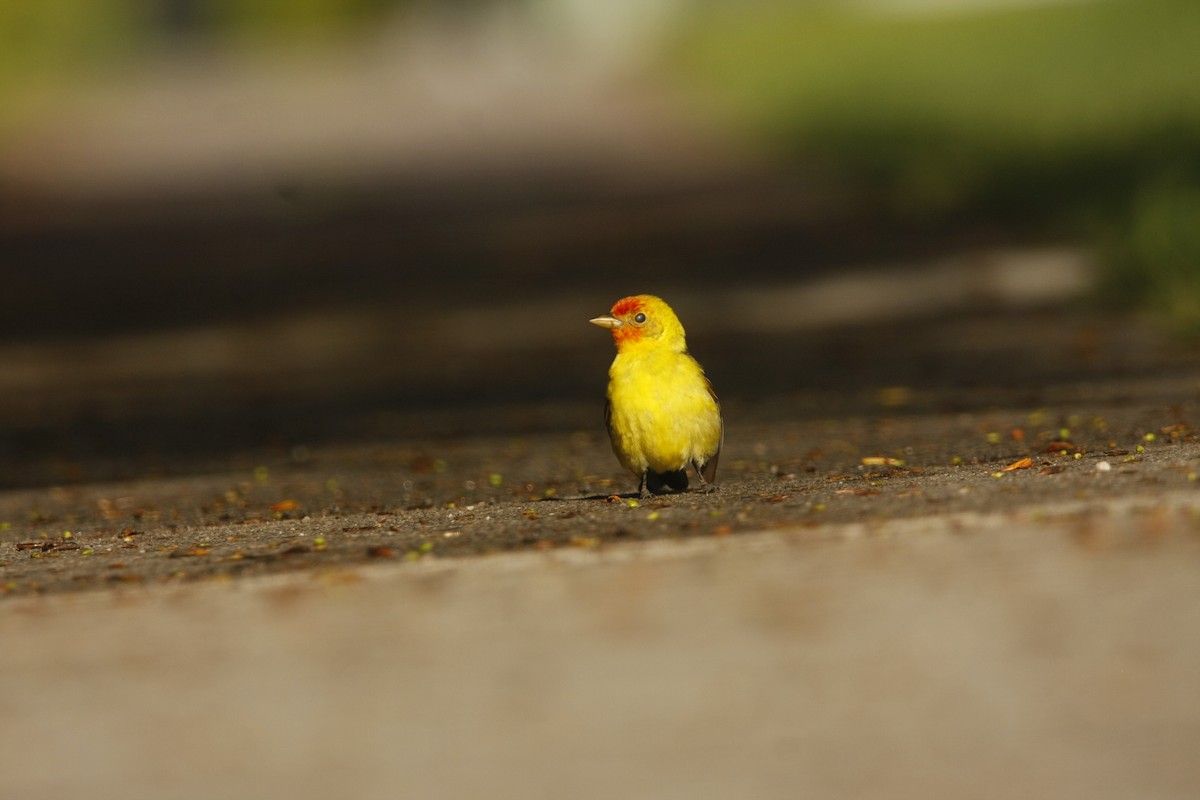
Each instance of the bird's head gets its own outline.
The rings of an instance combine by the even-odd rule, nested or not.
[[[660,298],[650,295],[638,295],[620,299],[612,308],[610,314],[591,319],[591,323],[611,330],[615,345],[620,353],[631,348],[650,345],[667,347],[678,352],[686,350],[684,329],[670,306]]]

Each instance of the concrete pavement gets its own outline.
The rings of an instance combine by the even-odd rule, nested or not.
[[[1059,513],[967,514],[631,545],[375,566],[238,581],[11,599],[0,618],[0,773],[7,797],[180,798],[223,797],[606,798],[946,797],[1185,798],[1200,792],[1200,639],[1200,542],[1196,494],[1178,491],[1152,503],[1065,507]]]

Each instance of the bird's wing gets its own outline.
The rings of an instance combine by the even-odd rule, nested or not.
[[[720,402],[710,381],[707,376],[703,376],[707,390],[710,396],[720,410]]]
[[[720,452],[723,446],[724,434],[723,417],[721,423],[721,439],[716,450],[708,459],[705,463],[702,471],[703,479],[709,483],[714,483],[716,475]],[[706,375],[704,379],[709,394],[720,412],[720,402],[709,380]]]

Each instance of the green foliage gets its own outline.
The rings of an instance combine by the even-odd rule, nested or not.
[[[56,92],[69,85],[82,83],[137,62],[138,58],[188,44],[232,45],[249,49],[295,44],[313,44],[345,35],[385,16],[392,9],[421,0],[200,0],[188,6],[189,23],[182,29],[168,19],[167,4],[150,0],[0,0],[0,131],[53,105]]]
[[[135,3],[118,0],[42,0],[36,3],[25,0],[0,0],[0,90],[44,74],[116,58],[136,47],[137,40],[145,32]]]
[[[207,28],[218,36],[255,43],[274,41],[318,41],[337,35],[380,17],[389,9],[400,4],[394,0],[253,0],[211,0],[202,5],[203,21]]]
[[[894,187],[913,203],[946,209],[982,195],[1005,194],[1011,169],[1050,188],[1109,165],[1125,173],[1196,157],[1200,114],[1200,5],[1188,0],[1115,0],[984,12],[898,15],[856,13],[824,4],[790,4],[716,5],[694,22],[677,50],[679,65],[692,81],[713,89],[770,142],[793,153],[835,161],[854,176]],[[1112,176],[1081,187],[1090,193],[1111,183]],[[1143,149],[1153,139],[1153,152]]]
[[[144,53],[161,45],[169,33],[164,4],[143,0],[0,0],[0,92],[29,80],[52,79]],[[381,18],[390,10],[404,4],[404,0],[207,0],[194,4],[192,13],[197,34],[216,41],[246,39],[254,43],[322,39]]]
[[[1114,305],[1140,304],[1164,321],[1173,332],[1185,338],[1200,338],[1200,184],[1170,181],[1147,187],[1134,198],[1127,221],[1115,230],[1115,235],[1109,245],[1101,280],[1102,296]]]
[[[856,10],[834,3],[710,3],[692,19],[673,51],[673,65],[680,77],[716,96],[733,121],[746,123],[762,142],[801,161],[826,165],[831,173],[883,197],[899,219],[944,221],[979,218],[1043,232],[1074,235],[1127,231],[1121,257],[1110,264],[1107,283],[1143,284],[1145,291],[1129,292],[1177,320],[1182,331],[1200,293],[1194,234],[1184,234],[1190,212],[1193,232],[1200,224],[1191,192],[1200,184],[1200,5],[1192,0],[1109,0],[972,11],[931,11],[903,14]],[[1152,237],[1156,224],[1170,229]]]

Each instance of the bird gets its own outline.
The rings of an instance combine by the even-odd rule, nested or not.
[[[645,499],[664,490],[685,491],[688,487],[687,467],[693,467],[703,491],[713,491],[725,431],[718,399],[700,364],[687,351],[684,328],[672,308],[658,296],[643,294],[618,299],[608,314],[588,320],[593,324],[610,329],[617,352],[609,370],[605,419],[614,453],[621,465],[639,477],[639,496]]]

